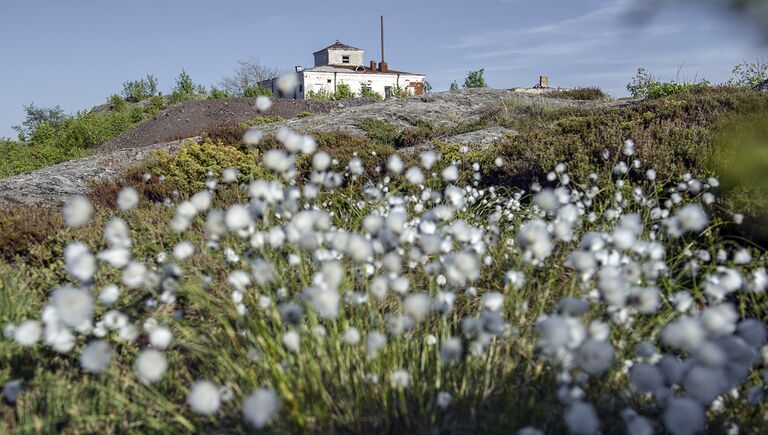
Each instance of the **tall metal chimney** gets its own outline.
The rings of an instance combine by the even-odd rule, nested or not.
[[[386,73],[388,70],[388,66],[385,61],[384,52],[384,18],[382,14],[380,17],[381,39],[381,60],[378,68],[380,72]]]

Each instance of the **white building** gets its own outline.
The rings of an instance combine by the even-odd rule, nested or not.
[[[335,93],[339,84],[346,84],[355,95],[360,95],[362,88],[367,88],[387,98],[391,97],[394,90],[398,88],[410,95],[422,95],[424,91],[424,75],[389,69],[387,63],[383,61],[378,64],[373,60],[367,65],[363,64],[363,50],[336,41],[335,43],[314,53],[314,67],[310,68],[295,67],[298,83],[294,93],[286,95],[277,89],[276,79],[272,79],[262,82],[261,86],[271,89],[274,95],[282,98],[303,99],[311,94],[324,91],[330,94]]]

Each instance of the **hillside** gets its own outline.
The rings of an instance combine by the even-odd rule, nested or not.
[[[363,137],[367,134],[359,127],[360,121],[374,119],[391,126],[397,132],[425,123],[447,131],[463,125],[471,125],[495,110],[504,102],[521,107],[537,107],[543,104],[549,109],[560,107],[611,107],[621,105],[617,103],[566,100],[538,97],[507,90],[481,89],[469,89],[456,92],[445,92],[427,96],[377,102],[365,99],[356,99],[340,102],[316,101],[276,100],[270,109],[262,114],[255,110],[253,98],[237,98],[221,100],[200,100],[188,101],[167,109],[99,146],[94,155],[61,163],[25,174],[0,179],[0,203],[45,204],[59,204],[70,195],[87,192],[89,183],[103,177],[111,180],[123,169],[138,162],[154,149],[175,149],[178,140],[198,137],[226,126],[236,126],[251,121],[263,119],[269,121],[258,126],[267,134],[273,134],[280,128],[285,126],[300,132],[324,132],[337,131]],[[455,140],[449,136],[441,139],[456,142],[497,142],[512,130],[485,130],[478,125],[476,134]],[[527,117],[525,111],[513,116]]]

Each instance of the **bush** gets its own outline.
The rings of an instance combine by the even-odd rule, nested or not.
[[[19,257],[24,262],[31,248],[46,241],[47,239],[63,229],[63,221],[59,209],[40,206],[16,206],[4,207],[0,213],[0,258],[11,263]]]
[[[333,100],[344,100],[354,98],[355,96],[348,84],[340,83],[336,86],[336,90],[333,96]]]
[[[393,145],[398,137],[398,132],[396,127],[384,121],[372,118],[365,118],[360,120],[356,124],[357,127],[364,131],[369,139],[376,143],[384,145]]]
[[[504,184],[527,188],[532,179],[540,177],[560,162],[568,162],[568,172],[576,176],[585,177],[591,172],[610,167],[618,156],[621,144],[628,138],[634,139],[638,157],[647,165],[657,170],[659,174],[681,174],[687,172],[702,174],[708,170],[707,162],[710,151],[715,148],[718,130],[739,116],[752,113],[764,113],[768,104],[768,95],[726,87],[703,87],[693,92],[683,92],[672,98],[649,99],[621,110],[613,108],[563,107],[543,110],[515,107],[505,111],[510,114],[498,120],[501,125],[515,130],[516,134],[488,149],[485,160],[480,163],[482,167],[504,178]],[[493,160],[499,155],[508,163],[502,170],[496,171]],[[537,113],[534,117],[523,117],[529,121],[521,122],[519,116],[527,110]],[[601,155],[607,149],[610,153],[610,159],[605,161]]]
[[[154,115],[158,113],[166,108],[165,102],[162,97],[158,96],[154,96],[150,98],[150,103],[148,107],[147,112],[150,116]]]
[[[30,135],[28,143],[23,144],[11,141],[4,143],[0,155],[0,176],[9,176],[24,173],[64,161],[89,155],[94,147],[131,128],[147,116],[140,107],[104,112],[80,112],[56,124],[44,123],[37,125]]]
[[[156,77],[148,74],[146,77],[138,80],[128,81],[123,83],[122,97],[127,101],[132,102],[137,102],[153,96],[158,93],[158,82]]]
[[[273,95],[272,91],[268,88],[261,86],[250,86],[243,89],[243,97],[252,97],[265,96],[272,97]]]
[[[484,88],[488,87],[485,81],[484,76],[484,68],[476,71],[470,71],[465,79],[464,84],[464,88]]]
[[[127,108],[127,103],[120,95],[114,94],[109,97],[108,102],[110,105],[111,110],[115,110],[118,111],[123,110]]]
[[[728,84],[732,86],[736,86],[753,88],[768,78],[768,62],[761,59],[757,59],[753,62],[743,62],[740,64],[735,66],[732,71],[732,77],[729,81]]]
[[[648,71],[641,67],[638,70],[635,76],[626,88],[634,98],[647,98],[651,99],[663,97],[680,93],[685,91],[699,89],[710,86],[709,82],[705,80],[697,83],[672,81],[668,82],[662,82],[658,80]]]
[[[610,100],[610,96],[597,87],[583,87],[569,90],[553,90],[548,92],[546,96],[553,98],[577,100]]]
[[[333,100],[334,95],[330,92],[324,88],[323,88],[318,91],[314,91],[310,90],[305,96],[309,99],[313,99],[321,101],[329,101]]]
[[[220,89],[214,86],[210,90],[208,98],[211,99],[226,99],[231,97],[231,94],[225,90]]]

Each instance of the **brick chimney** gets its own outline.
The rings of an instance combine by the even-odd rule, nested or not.
[[[370,71],[373,72],[377,72],[377,65],[375,60],[371,60],[370,63]]]
[[[379,63],[379,68],[378,68],[380,72],[384,73],[388,72],[388,63],[383,61]]]

